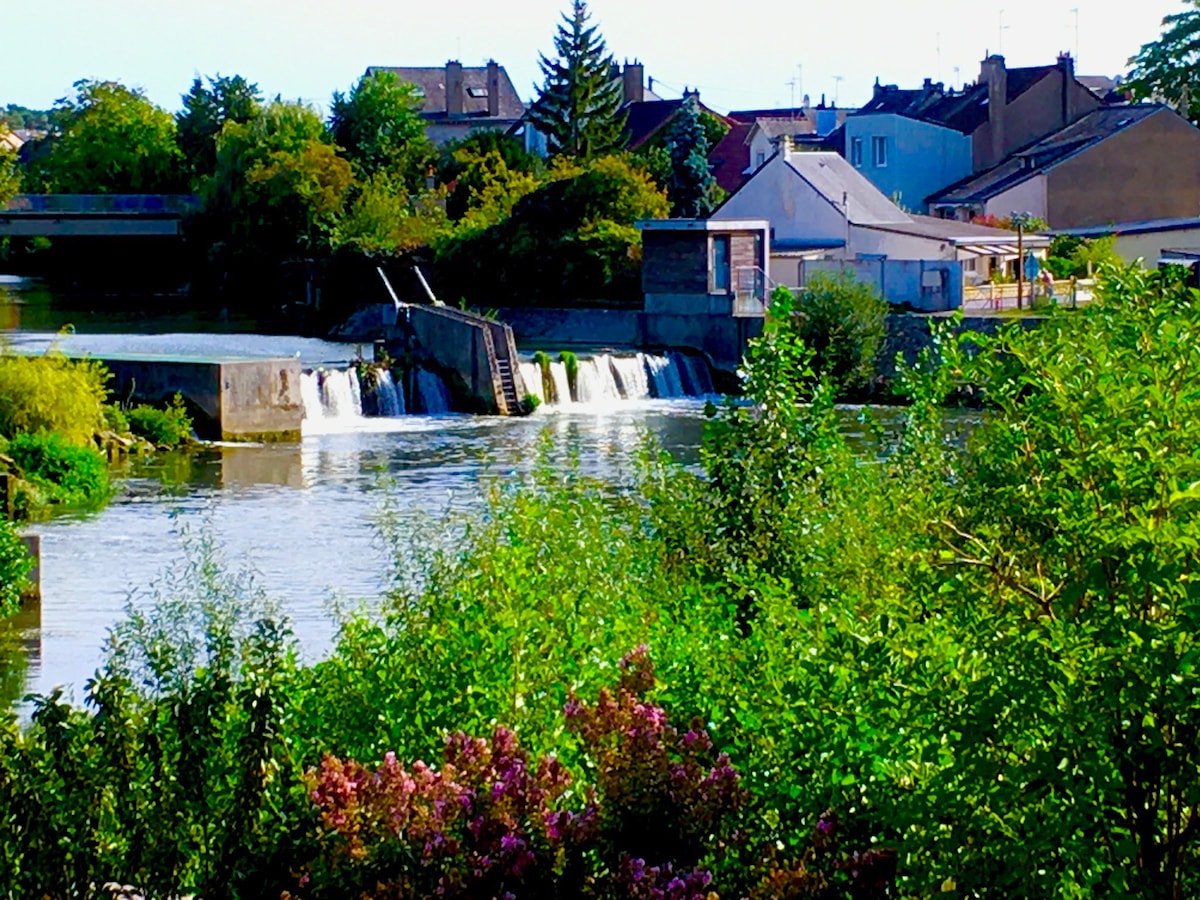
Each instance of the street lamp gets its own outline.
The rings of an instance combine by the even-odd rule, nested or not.
[[[1024,265],[1025,264],[1023,244],[1024,229],[1030,225],[1034,218],[1030,212],[1019,212],[1013,211],[1010,216],[1011,223],[1016,227],[1018,239],[1017,282],[1018,286],[1017,297],[1017,309],[1021,311],[1023,299]]]

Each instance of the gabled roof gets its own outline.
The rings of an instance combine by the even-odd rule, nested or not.
[[[682,98],[673,100],[653,100],[629,103],[623,107],[626,113],[625,132],[629,148],[633,149],[644,143],[669,121],[683,104]]]
[[[424,97],[421,109],[422,116],[427,119],[438,119],[447,117],[446,92],[446,67],[414,67],[372,66],[367,69],[368,74],[378,71],[389,71],[395,73],[400,80],[415,85]],[[467,67],[462,68],[463,78],[463,117],[488,118],[488,102],[487,67]],[[525,107],[504,67],[499,65],[499,118],[517,120],[525,113]]]
[[[976,83],[958,92],[945,92],[941,85],[930,84],[925,87],[913,90],[888,87],[879,89],[875,96],[852,115],[894,114],[947,127],[965,134],[970,134],[988,120],[988,89],[985,83]],[[1047,66],[1007,69],[1006,103],[1011,103],[1048,75],[1058,70],[1057,66]]]
[[[754,124],[735,120],[726,134],[711,150],[709,156],[710,167],[719,186],[728,193],[732,194],[749,178],[745,173],[750,161],[747,143]]]
[[[1156,114],[1169,110],[1159,103],[1102,107],[1060,130],[1015,152],[994,167],[976,175],[970,176],[927,198],[926,202],[939,205],[966,205],[984,202],[1050,169],[1059,163],[1082,152]]]
[[[808,152],[786,153],[781,154],[786,165],[813,188],[820,195],[844,214],[850,223],[862,225],[907,222],[912,220],[839,154],[826,152]]]

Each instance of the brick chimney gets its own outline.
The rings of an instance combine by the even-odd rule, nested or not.
[[[450,60],[445,67],[445,82],[446,112],[450,117],[462,116],[464,111],[464,89],[463,68],[461,62],[456,60]]]
[[[990,141],[984,167],[988,167],[1001,161],[1005,155],[1005,108],[1007,104],[1007,72],[1004,57],[994,53],[982,61],[981,68],[980,83],[987,86],[988,114]]]
[[[639,103],[644,101],[644,66],[636,60],[632,63],[626,62],[623,71],[623,98],[625,103]]]
[[[493,60],[489,60],[487,64],[486,84],[487,94],[487,113],[490,118],[498,118],[500,114],[500,74],[498,64]]]
[[[1063,127],[1074,121],[1077,117],[1074,100],[1075,94],[1073,90],[1074,74],[1074,60],[1069,52],[1060,52],[1057,59],[1057,66],[1059,71],[1061,90],[1061,123]]]

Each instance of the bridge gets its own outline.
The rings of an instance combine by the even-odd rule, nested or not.
[[[148,194],[23,194],[14,197],[0,209],[0,236],[37,237],[139,237],[180,236],[183,216],[198,207],[198,199],[192,195]]]

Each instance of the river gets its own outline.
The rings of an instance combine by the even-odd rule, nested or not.
[[[268,445],[210,446],[194,453],[165,455],[128,465],[120,474],[115,499],[99,513],[60,515],[31,527],[42,539],[42,601],[11,623],[26,658],[25,688],[41,693],[63,684],[67,695],[82,700],[82,686],[101,663],[106,636],[130,603],[146,603],[151,583],[181,557],[180,531],[209,529],[235,568],[248,564],[258,573],[259,583],[289,616],[306,659],[316,659],[328,649],[335,625],[329,605],[376,601],[388,579],[389,561],[372,524],[386,496],[402,509],[436,514],[480,504],[489,479],[507,479],[534,463],[543,434],[549,433],[552,455],[563,462],[577,454],[581,470],[613,481],[627,476],[641,436],[649,433],[681,462],[695,464],[703,429],[703,398],[621,399],[609,383],[597,381],[588,390],[589,402],[556,407],[544,405],[528,419],[443,414],[374,418],[348,414],[311,416],[300,442]],[[53,294],[0,285],[0,321],[10,346],[33,351],[54,342],[75,353],[163,352],[189,355],[300,356],[306,367],[324,366],[335,372],[358,352],[358,346],[285,336],[204,333],[195,329],[224,325],[177,313],[156,317],[117,315],[112,318],[60,302]],[[682,384],[680,374],[661,357],[659,373],[647,363],[643,394],[658,373],[671,385]],[[74,334],[55,335],[68,322]],[[580,373],[600,371],[598,366],[584,365]]]

